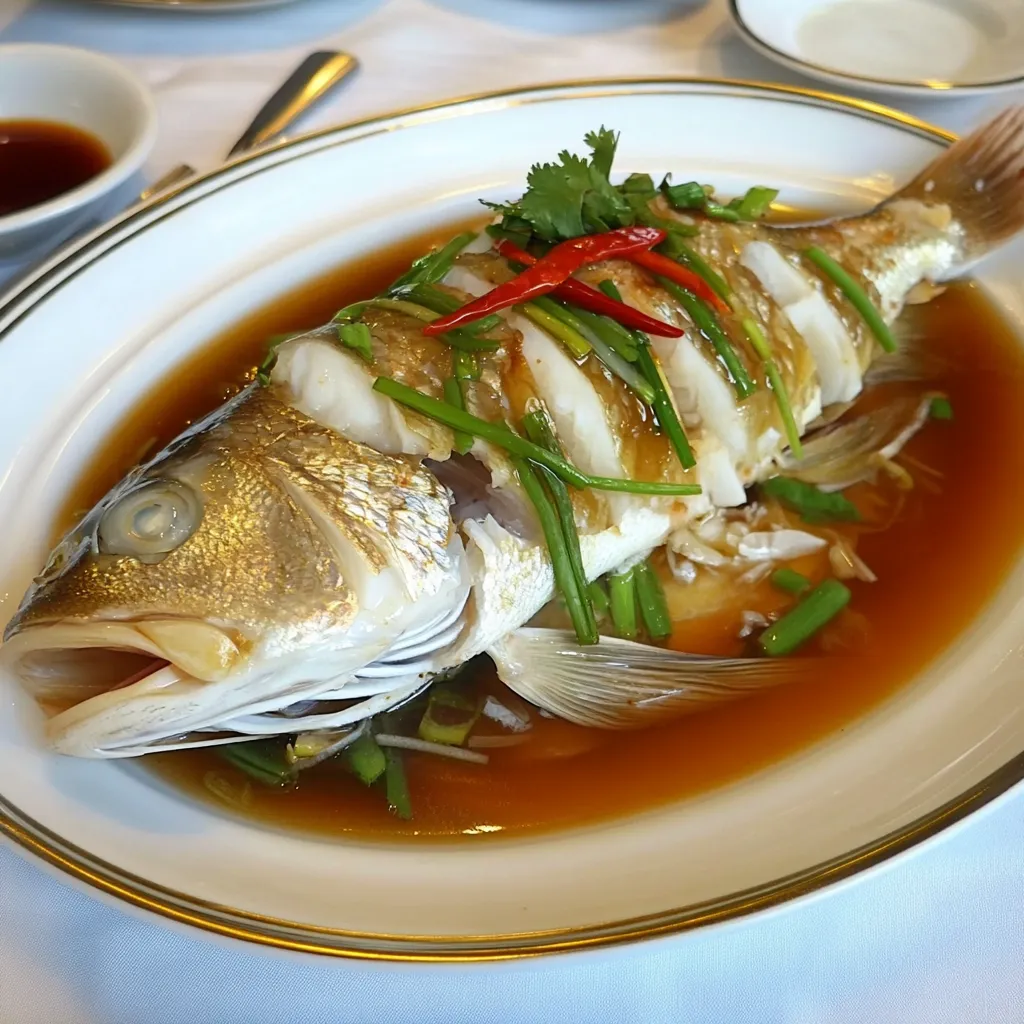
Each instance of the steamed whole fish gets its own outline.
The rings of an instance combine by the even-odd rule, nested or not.
[[[382,376],[443,401],[454,352],[446,341],[430,336],[400,292],[358,310],[365,351],[342,345],[333,323],[283,343],[267,380],[252,384],[113,489],[57,547],[6,629],[2,657],[49,713],[48,738],[58,752],[87,757],[111,757],[349,725],[402,703],[440,674],[487,650],[532,700],[545,704],[544,659],[551,656],[551,639],[517,631],[553,598],[555,582],[548,546],[513,460],[501,445],[476,437],[468,451],[451,429],[373,389]],[[743,506],[750,486],[782,471],[824,483],[857,479],[860,455],[892,454],[924,419],[915,404],[899,422],[823,433],[806,465],[789,450],[777,394],[766,385],[764,361],[741,323],[751,319],[769,341],[800,435],[858,397],[868,372],[893,361],[847,296],[804,255],[819,247],[857,281],[889,325],[924,288],[956,276],[1024,226],[1024,108],[1016,108],[949,149],[900,192],[867,215],[793,229],[723,221],[672,209],[659,197],[647,207],[654,217],[700,227],[690,245],[723,281],[733,300],[719,321],[756,390],[745,399],[692,315],[652,274],[628,261],[611,259],[576,274],[584,282],[612,281],[627,304],[683,330],[683,337],[651,339],[696,460],[686,470],[645,404],[593,354],[579,360],[518,307],[504,310],[476,355],[478,378],[462,382],[466,410],[483,421],[517,426],[527,411],[545,409],[568,461],[588,476],[699,485],[698,495],[652,496],[584,488],[570,492],[587,579],[630,565],[715,510]],[[436,283],[462,304],[517,275],[482,233]],[[560,672],[548,702],[556,711],[570,706],[603,662],[578,658],[578,674]],[[636,680],[664,671],[638,656]]]

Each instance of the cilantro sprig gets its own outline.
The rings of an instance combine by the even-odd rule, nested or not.
[[[619,135],[601,126],[600,131],[587,133],[584,140],[590,151],[589,158],[562,151],[556,163],[534,164],[527,177],[528,189],[517,202],[502,204],[484,203],[502,215],[501,222],[489,229],[494,236],[507,238],[523,248],[532,240],[551,243],[637,224],[660,227],[671,234],[690,234],[694,231],[687,225],[658,217],[650,208],[650,203],[659,193],[649,175],[632,175],[617,187],[610,181]]]

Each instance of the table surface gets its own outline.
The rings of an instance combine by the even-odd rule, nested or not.
[[[913,855],[844,888],[779,912],[646,946],[539,962],[447,969],[362,964],[292,957],[166,928],[69,886],[0,846],[0,1022],[63,1024],[227,1022],[561,1022],[864,1022],[1017,1022],[1024,1018],[1024,795],[1017,792]],[[724,0],[305,0],[281,8],[229,14],[147,11],[87,2],[0,0],[0,42],[57,42],[105,51],[124,60],[151,84],[161,109],[161,137],[147,170],[153,176],[184,160],[200,168],[216,165],[263,100],[307,50],[324,47],[349,49],[363,61],[360,75],[306,122],[311,127],[485,90],[579,78],[667,75],[721,76],[814,85],[751,52],[730,27]],[[1011,97],[902,103],[925,119],[962,132]]]

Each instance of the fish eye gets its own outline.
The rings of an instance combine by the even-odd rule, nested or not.
[[[144,558],[168,554],[186,542],[196,530],[202,518],[202,509],[195,493],[178,481],[161,479],[150,481],[125,495],[104,512],[98,527],[98,544],[102,553]]]

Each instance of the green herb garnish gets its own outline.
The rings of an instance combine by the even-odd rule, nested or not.
[[[850,275],[847,271],[820,247],[811,247],[803,251],[804,255],[828,276],[856,309],[878,341],[885,352],[895,352],[898,347],[894,336],[865,290]]]
[[[386,795],[391,812],[403,820],[410,820],[413,816],[410,796],[402,758],[399,751],[389,747],[384,753],[386,763],[385,772],[385,783]]]
[[[856,506],[840,492],[826,492],[812,484],[792,478],[778,476],[761,483],[762,492],[786,507],[799,513],[804,521],[810,523],[821,523],[831,521],[857,522],[861,517]]]
[[[780,371],[773,357],[768,341],[757,323],[751,317],[744,317],[741,321],[744,330],[757,355],[764,361],[765,374],[776,401],[790,448],[795,458],[800,459],[803,453],[801,438],[788,393]]]
[[[384,773],[386,766],[386,761],[384,753],[368,729],[344,749],[345,755],[349,765],[354,774],[366,785],[370,785],[374,782]]]
[[[442,280],[450,269],[456,257],[477,235],[473,232],[465,232],[453,239],[441,248],[415,260],[408,271],[392,284],[388,290],[389,294],[413,284],[434,284]]]
[[[791,594],[800,595],[811,587],[811,581],[804,575],[788,567],[783,567],[774,571],[770,577],[771,582],[778,588]]]
[[[292,765],[288,764],[283,746],[279,743],[271,740],[258,741],[225,744],[216,748],[218,755],[253,779],[269,786],[282,786],[294,781],[298,771]]]
[[[341,323],[337,325],[337,332],[339,340],[342,345],[355,351],[367,362],[373,362],[372,337],[368,326],[360,321],[352,323]]]
[[[929,406],[929,416],[934,419],[948,421],[953,419],[953,411],[950,399],[940,396],[932,399]]]
[[[848,604],[851,596],[850,590],[837,580],[829,579],[820,584],[789,612],[764,631],[759,639],[762,650],[769,656],[781,656],[791,653],[801,646],[830,621]]]
[[[515,455],[546,467],[566,482],[576,487],[625,493],[671,496],[687,496],[701,493],[700,485],[636,481],[628,479],[598,477],[585,474],[565,459],[555,455],[512,432],[504,423],[492,423],[478,418],[387,377],[378,377],[373,386],[375,390],[410,408],[455,430],[461,430],[494,444]]]
[[[550,311],[548,306],[533,300],[517,308],[529,319],[561,342],[575,359],[581,359],[592,351],[591,343],[581,333]]]
[[[713,310],[700,298],[692,292],[665,278],[659,276],[657,279],[660,285],[670,292],[683,306],[699,330],[711,343],[729,374],[736,393],[741,400],[748,397],[754,393],[756,386],[751,378],[721,326]]]
[[[672,633],[672,625],[664,592],[662,585],[648,559],[636,565],[633,570],[637,598],[646,631],[652,640],[663,640]]]
[[[464,744],[479,717],[481,707],[479,701],[472,700],[461,692],[448,686],[441,685],[431,688],[427,706],[418,727],[418,737],[428,742],[454,746],[460,746]]]
[[[608,576],[609,602],[613,626],[618,636],[624,639],[635,639],[638,631],[638,621],[636,603],[636,591],[633,568],[625,572]]]
[[[465,403],[459,379],[453,376],[444,380],[442,387],[445,401],[455,409],[465,410]],[[472,435],[461,431],[455,431],[453,447],[456,452],[461,455],[467,454],[473,446],[474,440]]]

